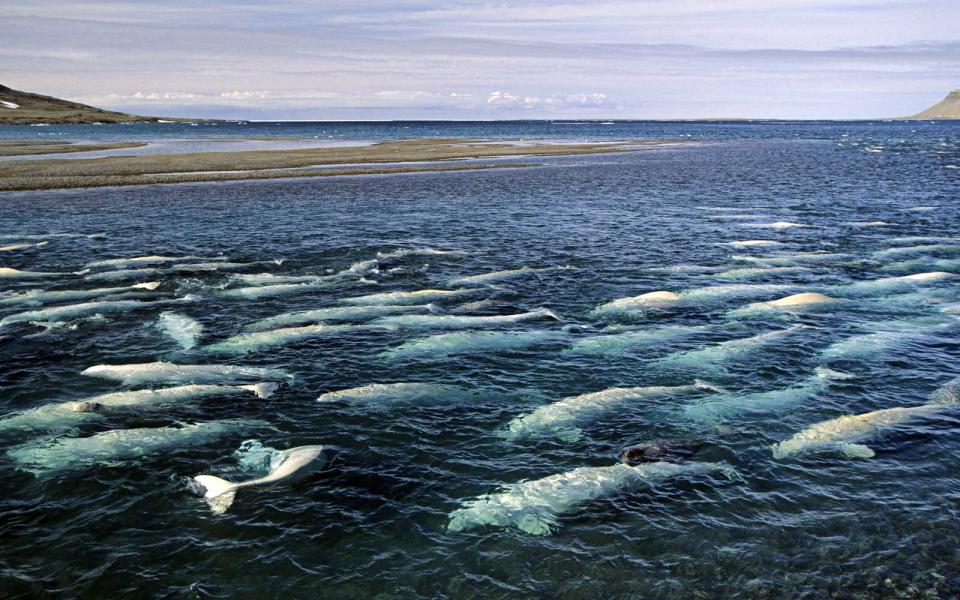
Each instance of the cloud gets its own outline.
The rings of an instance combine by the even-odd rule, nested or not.
[[[520,108],[528,110],[542,108],[552,109],[561,108],[618,108],[617,104],[610,101],[607,95],[603,93],[596,93],[540,96],[532,95],[517,95],[507,92],[495,91],[487,95],[486,104],[495,107]]]

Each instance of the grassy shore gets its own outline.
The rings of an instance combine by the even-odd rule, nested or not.
[[[463,139],[433,138],[382,142],[368,146],[227,152],[210,152],[107,157],[88,159],[48,159],[0,162],[0,191],[77,188],[149,184],[284,178],[461,170],[482,168],[517,167],[514,163],[474,165],[448,165],[448,161],[519,156],[533,158],[538,157],[625,152],[637,147],[672,143],[666,141],[618,143],[592,143],[570,144],[544,143],[524,145]],[[307,167],[335,167],[339,165],[343,168],[316,169]]]
[[[0,141],[0,156],[19,156],[64,153],[85,152],[132,148],[145,146],[145,142],[126,142],[91,144],[53,141],[31,141]]]

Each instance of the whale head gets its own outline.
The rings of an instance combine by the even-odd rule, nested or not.
[[[104,407],[101,403],[93,401],[83,401],[73,405],[72,410],[75,412],[89,413],[90,412],[100,412]]]

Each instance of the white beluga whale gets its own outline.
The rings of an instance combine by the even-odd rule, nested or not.
[[[322,393],[316,401],[320,403],[343,403],[375,409],[384,409],[399,405],[448,403],[470,398],[475,399],[481,395],[478,391],[447,384],[412,382],[402,382],[384,384],[380,383]]]
[[[950,278],[956,277],[958,275],[944,271],[935,271],[908,275],[855,282],[839,288],[842,293],[862,295],[868,295],[878,293],[885,293],[898,288],[919,286],[937,283]]]
[[[210,272],[240,270],[255,266],[268,265],[280,266],[285,261],[281,259],[275,259],[273,260],[266,260],[246,262],[222,262],[214,261],[194,263],[185,263],[175,264],[169,267],[170,271],[191,273],[198,272]]]
[[[875,451],[863,442],[885,430],[899,426],[919,417],[933,416],[953,407],[956,403],[957,397],[946,394],[934,397],[933,403],[910,407],[897,407],[873,411],[861,414],[848,415],[816,423],[801,431],[790,438],[773,446],[772,451],[774,458],[781,459],[805,453],[828,451],[840,451],[845,457],[858,458],[869,458],[875,456]]]
[[[261,487],[290,481],[322,467],[325,462],[323,455],[324,445],[310,445],[292,448],[284,451],[276,451],[276,455],[271,461],[269,473],[262,477],[239,482],[230,482],[212,475],[198,475],[192,479],[200,488],[206,501],[214,514],[224,514],[234,502],[237,491],[244,488]]]
[[[429,305],[367,305],[331,307],[302,311],[281,314],[256,321],[248,325],[246,329],[253,331],[271,329],[331,321],[354,321],[397,314],[428,313],[433,306]]]
[[[919,272],[928,271],[939,271],[960,272],[960,259],[938,259],[927,257],[887,264],[880,268],[881,271],[894,272],[908,272],[915,271]]]
[[[369,331],[378,327],[370,325],[333,325],[321,323],[307,326],[281,328],[240,334],[203,347],[202,351],[206,353],[241,354],[255,352],[272,347],[295,343],[315,338],[350,333],[358,331]]]
[[[195,347],[203,330],[203,326],[195,320],[185,315],[169,312],[164,312],[160,314],[157,325],[163,332],[180,345],[182,349],[189,350]]]
[[[197,297],[188,295],[180,298],[152,301],[131,300],[99,301],[41,309],[12,314],[0,319],[0,328],[15,323],[40,322],[53,322],[95,315],[127,312],[150,309],[175,303],[185,303],[197,301]]]
[[[0,278],[19,279],[35,279],[57,277],[84,274],[81,272],[45,272],[25,271],[8,267],[0,267]]]
[[[214,396],[226,396],[249,392],[259,398],[270,398],[278,384],[270,382],[256,384],[235,386],[223,385],[198,385],[194,384],[168,388],[126,391],[103,394],[76,400],[47,404],[20,412],[0,419],[0,432],[27,431],[40,431],[57,432],[67,430],[82,422],[98,418],[107,413],[118,411],[136,412],[161,408]]]
[[[492,353],[516,351],[538,346],[561,343],[568,338],[563,332],[544,330],[533,330],[535,331],[506,332],[473,331],[446,333],[413,340],[380,354],[383,359],[420,359],[441,358],[447,356],[461,354]]]
[[[406,291],[388,292],[355,297],[342,298],[340,302],[350,304],[368,305],[373,304],[399,305],[408,304],[424,304],[457,299],[483,292],[488,288],[469,288],[465,289],[449,290],[430,289],[414,291]]]
[[[960,244],[923,244],[921,245],[896,247],[878,251],[871,254],[872,258],[880,260],[910,256],[919,254],[934,255],[941,255],[946,254],[951,255],[960,253]]]
[[[87,264],[85,268],[99,268],[103,267],[118,268],[133,266],[156,264],[194,260],[223,261],[227,261],[226,257],[182,256],[178,257],[170,256],[152,255],[127,258],[108,259],[104,260],[94,261]]]
[[[940,387],[931,394],[931,399],[934,403],[945,404],[951,404],[960,403],[960,377],[956,377]]]
[[[161,383],[178,384],[197,383],[227,384],[243,382],[286,381],[292,380],[292,376],[284,370],[258,367],[231,365],[214,365],[208,364],[194,365],[178,364],[167,362],[141,363],[109,365],[104,364],[92,366],[84,370],[81,374],[120,382],[127,385],[136,385],[150,383]]]
[[[641,314],[648,310],[672,307],[683,307],[725,302],[737,299],[769,295],[794,289],[796,286],[776,284],[731,284],[685,289],[678,293],[667,291],[652,292],[633,297],[622,298],[602,305],[593,310],[591,314],[598,316]]]
[[[571,354],[600,355],[615,356],[627,354],[634,351],[652,347],[660,347],[667,344],[703,333],[710,329],[706,326],[689,326],[671,325],[649,329],[606,334],[601,331],[600,335],[591,336],[577,340],[563,352]]]
[[[206,444],[220,438],[245,432],[272,428],[267,422],[255,420],[235,419],[202,422],[174,427],[128,429],[112,430],[81,438],[61,438],[53,440],[45,439],[27,443],[9,450],[8,455],[17,462],[20,469],[39,475],[53,471],[84,468],[96,465],[114,465],[119,462],[144,458],[185,447]]]
[[[778,230],[782,230],[794,228],[806,228],[811,226],[803,224],[787,221],[774,221],[776,222],[764,223],[740,223],[740,225],[744,227],[761,228],[768,228]]]
[[[831,381],[849,379],[854,376],[822,367],[818,367],[814,376],[798,385],[785,388],[761,392],[739,393],[725,392],[710,396],[684,407],[683,414],[685,418],[696,421],[709,422],[721,422],[728,418],[749,413],[771,413],[778,414],[812,398],[828,389]]]
[[[792,275],[808,271],[808,268],[800,266],[784,266],[780,267],[747,267],[730,269],[717,273],[715,277],[723,279],[751,279],[776,276]]]
[[[142,279],[159,277],[165,274],[165,270],[157,268],[143,268],[141,269],[135,269],[115,270],[90,273],[84,275],[84,281],[95,282],[114,282],[125,281],[133,279]]]
[[[739,241],[726,242],[727,245],[737,248],[766,248],[785,245],[781,242],[772,240],[737,240]]]
[[[725,363],[736,360],[741,360],[748,356],[782,340],[793,333],[806,329],[804,325],[795,325],[785,329],[776,330],[748,337],[729,340],[695,350],[677,352],[651,362],[649,367],[657,369],[688,371],[703,371],[714,372],[721,369]]]
[[[546,308],[540,308],[529,312],[505,315],[474,316],[468,315],[411,315],[389,316],[374,320],[372,324],[389,328],[404,329],[469,329],[512,324],[535,320],[561,320],[558,315]]]
[[[642,294],[637,296],[621,298],[601,305],[594,309],[591,314],[598,316],[613,315],[620,313],[627,313],[640,312],[652,309],[658,309],[673,306],[682,299],[677,293],[665,290],[660,290]]]
[[[231,280],[239,282],[248,286],[261,286],[285,284],[314,283],[324,280],[327,276],[311,275],[280,275],[269,273],[256,273],[252,274],[234,274],[230,276]]]
[[[47,240],[35,243],[17,243],[0,246],[0,252],[5,252],[18,251],[46,247],[49,243]]]
[[[848,225],[859,227],[869,227],[886,226],[890,224],[886,221],[878,220],[874,220],[872,221],[857,221],[849,222]]]
[[[582,427],[600,418],[606,413],[629,403],[665,396],[681,395],[709,389],[717,392],[715,387],[697,381],[694,385],[676,386],[629,387],[612,388],[565,398],[559,401],[539,407],[532,411],[514,418],[500,434],[507,439],[514,440],[519,439],[553,437],[566,442],[573,442],[580,438]]]
[[[814,252],[792,252],[788,253],[778,253],[761,256],[747,255],[734,255],[730,257],[735,261],[752,263],[759,266],[772,267],[786,267],[805,266],[811,264],[827,264],[850,260],[852,255],[844,253]]]
[[[464,502],[462,507],[450,513],[447,531],[461,531],[483,526],[513,527],[532,535],[549,535],[558,525],[557,516],[569,512],[590,501],[646,484],[652,484],[672,477],[713,473],[721,473],[731,478],[736,472],[726,464],[701,462],[674,463],[670,462],[653,462],[632,466],[622,463],[601,467],[584,467],[538,479],[504,486],[503,491]]]
[[[262,285],[227,289],[220,292],[221,296],[252,300],[261,298],[295,294],[327,289],[348,280],[334,276],[318,278],[311,282]],[[372,283],[365,280],[361,280],[357,283]]]
[[[497,281],[501,281],[535,273],[544,273],[559,270],[573,270],[575,267],[567,266],[557,266],[553,267],[539,268],[523,267],[516,269],[499,271],[469,276],[454,278],[448,281],[448,285],[454,286],[463,285],[485,285]]]
[[[150,291],[155,290],[160,286],[160,282],[146,282],[129,286],[106,288],[99,288],[83,290],[34,290],[0,298],[0,306],[20,304],[31,305],[43,305],[60,302],[80,300],[133,292],[144,290]]]
[[[769,301],[754,303],[728,312],[726,316],[733,319],[748,318],[767,315],[774,312],[797,314],[816,312],[827,310],[848,301],[831,297],[817,292],[804,292]]]

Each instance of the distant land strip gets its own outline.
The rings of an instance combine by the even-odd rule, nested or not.
[[[535,166],[531,164],[422,164],[459,160],[514,157],[539,157],[628,152],[637,148],[677,143],[673,141],[633,141],[610,143],[539,143],[527,145],[454,138],[433,138],[382,142],[368,146],[225,152],[215,152],[116,156],[86,159],[49,159],[0,161],[0,191],[18,191],[195,182],[405,173],[436,171],[454,171]],[[395,163],[417,163],[404,166]]]

